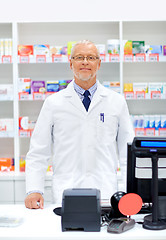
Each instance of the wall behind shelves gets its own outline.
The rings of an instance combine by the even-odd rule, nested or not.
[[[40,2],[37,0],[6,0],[1,2],[1,8],[0,21],[4,22],[15,21],[33,21],[41,22],[64,21],[92,21],[96,20],[100,21],[117,20],[163,20],[166,18],[165,13],[165,0],[159,0],[155,3],[149,0],[140,0],[134,3],[133,0],[115,0],[117,1],[109,0],[85,0],[81,2],[77,0],[60,0],[46,0],[48,1],[41,0]]]

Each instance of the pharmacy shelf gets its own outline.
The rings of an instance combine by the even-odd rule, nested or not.
[[[0,84],[13,84],[14,89],[14,93],[10,100],[0,99],[0,118],[14,118],[14,132],[12,138],[0,138],[0,143],[3,149],[0,157],[14,157],[16,166],[15,169],[15,174],[19,173],[19,159],[21,155],[26,155],[29,148],[30,138],[24,137],[19,137],[18,120],[20,116],[28,116],[30,120],[36,121],[46,95],[41,99],[35,100],[32,95],[28,95],[28,99],[19,100],[18,91],[18,78],[30,78],[33,80],[70,80],[74,77],[69,66],[68,57],[53,59],[50,57],[46,58],[46,63],[36,63],[36,58],[32,57],[27,62],[27,58],[20,58],[17,54],[17,45],[23,45],[46,44],[53,46],[65,46],[68,41],[78,41],[82,39],[89,39],[93,41],[97,44],[107,44],[107,39],[119,39],[121,48],[119,59],[110,59],[109,55],[106,55],[105,61],[102,61],[101,67],[97,77],[102,83],[105,81],[119,81],[121,86],[121,92],[123,95],[123,84],[137,82],[165,82],[166,70],[166,56],[159,56],[157,63],[155,58],[150,59],[148,54],[145,59],[141,56],[132,58],[132,62],[128,62],[124,61],[123,48],[123,40],[136,40],[145,41],[145,44],[158,45],[165,45],[166,33],[166,21],[144,21],[140,22],[136,21],[103,21],[99,22],[67,22],[27,23],[29,22],[0,23],[0,38],[13,38],[13,48],[12,63],[3,63],[0,59]],[[129,107],[130,114],[134,115],[143,114],[166,114],[166,100],[163,96],[163,99],[139,99],[126,100]],[[8,139],[9,143],[5,140]]]

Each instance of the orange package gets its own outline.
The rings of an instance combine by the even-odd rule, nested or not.
[[[33,45],[18,45],[18,55],[24,56],[25,55],[33,55]]]

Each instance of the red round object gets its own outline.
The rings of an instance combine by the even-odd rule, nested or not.
[[[137,194],[133,193],[129,193],[125,195],[120,199],[120,200],[118,204],[119,211],[124,215],[127,216],[135,215],[136,214],[141,210],[142,206],[142,198]]]

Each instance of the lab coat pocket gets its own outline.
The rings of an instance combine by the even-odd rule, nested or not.
[[[117,133],[118,129],[118,120],[116,116],[111,115],[107,115],[103,113],[104,114],[100,114],[99,119],[97,121],[97,139],[102,143],[104,143],[116,140]]]

